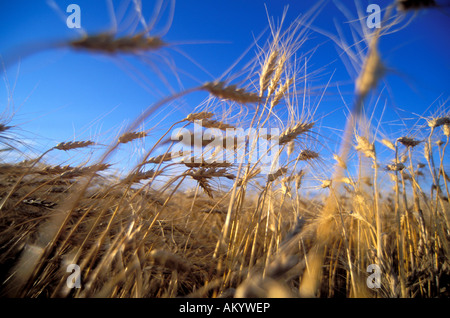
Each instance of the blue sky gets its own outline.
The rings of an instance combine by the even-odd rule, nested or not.
[[[52,43],[64,42],[80,36],[74,29],[68,29],[62,16],[50,7],[46,1],[17,0],[0,2],[0,53],[5,60],[15,60],[7,66],[6,72],[13,98],[15,114],[9,125],[17,125],[17,132],[39,152],[62,141],[87,139],[106,140],[135,119],[143,110],[163,96],[170,93],[152,70],[153,64],[168,77],[176,91],[180,89],[171,70],[164,63],[166,57],[175,61],[183,87],[188,88],[219,77],[227,70],[268,26],[268,14],[276,20],[280,18],[285,7],[289,5],[285,26],[311,7],[310,1],[266,0],[180,0],[176,2],[173,21],[163,39],[174,46],[157,55],[147,54],[144,59],[124,56],[112,57],[72,51],[66,48],[51,48]],[[390,70],[384,80],[386,86],[377,105],[375,119],[379,117],[386,103],[380,132],[391,138],[398,137],[398,131],[407,133],[407,126],[417,121],[417,115],[429,115],[437,111],[448,110],[448,106],[443,104],[449,96],[450,44],[448,32],[450,28],[449,9],[444,3],[443,8],[421,11],[407,27],[397,33],[383,37],[379,48],[385,64]],[[320,119],[321,133],[335,141],[340,140],[334,134],[343,128],[346,112],[344,103],[335,86],[339,85],[345,101],[351,106],[354,78],[347,71],[339,56],[341,52],[329,38],[319,33],[311,32],[310,37],[302,50],[316,49],[309,65],[310,70],[321,70],[312,83],[320,90],[331,78],[330,85],[316,111],[316,117]],[[106,0],[55,0],[64,15],[67,6],[73,2],[81,7],[81,26],[90,34],[108,30],[111,21]],[[352,42],[348,20],[331,0],[326,2],[313,24],[314,27],[337,35],[336,25],[342,28],[348,42]],[[190,113],[208,94],[203,93],[188,97],[183,104],[163,108],[151,124],[156,132],[162,132],[164,127]],[[168,8],[159,13],[160,19],[155,26],[155,33],[163,32],[168,18]],[[8,89],[3,84],[0,88],[0,107],[5,108],[8,103]],[[151,18],[154,1],[144,1],[143,14],[147,19]],[[385,8],[390,1],[361,1],[361,9],[371,2]],[[346,1],[345,6],[353,16],[357,16],[354,1]],[[252,47],[243,59],[243,63],[253,58],[256,48]],[[40,45],[50,48],[27,56],[28,50],[32,51]],[[337,142],[328,147],[335,152],[338,147]],[[372,97],[368,104],[372,108],[377,98]],[[268,35],[267,30],[259,42],[264,43]],[[113,1],[116,12],[120,7],[117,1]]]

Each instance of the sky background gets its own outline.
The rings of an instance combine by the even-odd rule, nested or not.
[[[185,89],[220,77],[249,48],[241,63],[232,72],[256,56],[255,38],[262,34],[258,43],[263,44],[268,37],[268,15],[278,21],[288,5],[285,26],[312,7],[311,1],[265,0],[180,0],[176,2],[173,20],[166,33],[169,7],[161,11],[152,34],[161,35],[172,46],[157,53],[148,53],[140,57],[96,55],[53,46],[81,36],[76,30],[67,28],[64,16],[66,7],[73,2],[81,7],[81,26],[89,35],[108,30],[112,24],[106,0],[55,0],[62,12],[57,12],[45,1],[18,0],[12,1],[0,0],[0,53],[7,64],[0,90],[0,109],[4,109],[3,118],[8,119],[15,131],[38,154],[62,141],[93,139],[106,142],[110,137],[114,137],[150,105],[171,92],[161,82],[155,70],[165,73],[176,92],[181,89],[173,74],[178,74]],[[436,1],[443,6],[436,9],[419,11],[409,25],[397,33],[383,37],[380,46],[381,57],[389,70],[379,88],[383,91],[377,104],[376,96],[367,102],[369,108],[377,105],[374,118],[381,119],[380,136],[392,139],[406,132],[421,117],[449,110],[445,103],[449,95],[450,71],[450,18],[449,5],[444,1]],[[312,71],[319,71],[309,82],[319,92],[312,98],[321,135],[332,141],[326,147],[331,151],[337,151],[340,132],[343,128],[347,111],[344,101],[350,106],[352,102],[354,74],[349,74],[339,54],[343,52],[327,36],[311,30],[309,38],[300,51],[315,50],[308,67]],[[202,93],[187,97],[181,104],[164,107],[146,128],[153,128],[156,135],[171,123],[186,116],[209,95]],[[352,43],[349,21],[332,1],[326,1],[313,23],[313,27],[337,35],[336,25],[341,28],[348,42]],[[151,17],[155,1],[143,1],[143,15],[148,21]],[[360,1],[360,7],[365,9],[369,3],[379,4],[383,10],[391,1]],[[354,1],[344,1],[347,11],[356,18],[357,13]],[[113,0],[116,15],[120,10],[120,3]],[[176,63],[175,73],[168,65],[167,60]],[[322,92],[324,96],[319,105],[315,104]],[[322,90],[329,81],[329,89]],[[336,90],[338,85],[342,95]]]

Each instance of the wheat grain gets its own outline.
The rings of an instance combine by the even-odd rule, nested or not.
[[[149,158],[144,164],[158,164],[163,162],[170,161],[175,158],[179,157],[183,155],[182,151],[178,152],[172,153],[167,153],[153,157]]]
[[[386,167],[388,171],[400,171],[404,169],[405,169],[405,165],[403,163],[399,162],[399,163],[388,164]]]
[[[69,46],[75,49],[79,49],[110,54],[123,53],[135,54],[141,51],[151,51],[159,49],[165,46],[166,44],[160,37],[152,36],[154,37],[147,36],[143,33],[132,36],[117,38],[112,33],[102,33],[97,35],[87,36],[69,43]]]
[[[427,121],[428,125],[430,128],[434,128],[439,127],[443,125],[450,125],[450,118],[448,117],[440,117],[436,118],[432,118],[428,120]]]
[[[193,113],[189,114],[186,118],[185,120],[188,121],[193,122],[197,120],[209,119],[214,116],[214,113],[210,112],[203,111],[205,112]]]
[[[361,136],[355,135],[357,144],[354,148],[358,151],[361,151],[366,157],[371,158],[375,161],[376,159],[375,149],[374,144],[369,142],[367,138]]]
[[[279,88],[275,94],[274,98],[271,101],[271,106],[272,108],[277,105],[280,101],[281,99],[289,88],[292,82],[292,79],[287,79],[285,83]]]
[[[444,124],[442,127],[443,132],[446,137],[450,137],[450,124]]]
[[[207,119],[203,119],[205,120],[202,120],[202,126],[206,128],[215,128],[226,131],[226,129],[234,129],[235,127],[231,125],[214,120]]]
[[[297,138],[299,135],[307,132],[311,130],[314,125],[314,123],[313,122],[309,123],[298,122],[300,123],[296,124],[293,128],[289,128],[287,129],[280,135],[279,140],[279,144],[282,145],[290,142]]]
[[[320,156],[319,155],[318,153],[311,150],[308,150],[306,149],[301,151],[297,158],[298,160],[305,161],[316,159]]]
[[[63,150],[65,151],[79,148],[83,148],[94,144],[94,142],[90,141],[76,141],[74,142],[63,142],[54,147],[54,149]]]
[[[322,188],[329,188],[332,184],[332,180],[326,179],[328,180],[322,180],[322,182],[320,186]]]
[[[286,61],[287,57],[286,53],[283,53],[278,62],[276,68],[275,73],[273,77],[270,82],[270,84],[268,88],[268,93],[267,97],[269,98],[277,89],[279,85],[283,71],[284,71],[284,65]],[[284,88],[286,91],[290,84],[290,79],[287,79],[284,85],[285,86],[287,87]],[[276,93],[279,95],[285,94],[283,93]],[[278,96],[278,99],[280,99],[280,96]]]
[[[147,133],[142,131],[143,132],[129,132],[125,133],[118,138],[118,143],[127,143],[135,139],[143,138],[147,136]]]
[[[273,50],[265,62],[260,76],[260,90],[259,97],[262,97],[268,86],[272,75],[275,70],[275,66],[277,62],[278,56],[278,50]]]
[[[134,183],[139,182],[142,180],[153,178],[161,174],[163,172],[159,171],[155,171],[154,169],[143,172],[138,172],[129,174],[126,178],[121,181],[124,183]]]
[[[356,93],[363,99],[368,93],[371,89],[375,87],[379,79],[384,75],[385,69],[381,62],[381,61],[377,47],[378,38],[378,34],[374,34],[369,46],[369,52],[364,62],[364,64],[355,84]]]
[[[272,182],[276,180],[279,177],[287,172],[287,168],[285,167],[281,167],[283,168],[279,168],[275,173],[272,173],[268,174],[267,182]]]
[[[183,164],[187,167],[192,168],[196,168],[200,167],[211,168],[225,167],[229,167],[233,164],[225,162],[203,162],[205,161],[199,162],[194,162],[194,158],[189,158],[191,159],[185,160],[184,161],[180,163]]]
[[[415,138],[405,137],[405,136],[397,139],[397,141],[401,143],[406,147],[411,147],[411,148],[416,146],[422,142],[414,139]]]
[[[253,103],[260,102],[261,98],[257,94],[250,92],[248,92],[241,88],[239,88],[235,85],[225,86],[225,82],[218,81],[214,82],[208,82],[201,87],[206,90],[213,95],[220,98],[233,101],[244,104],[249,103]]]
[[[73,178],[81,176],[92,173],[95,173],[99,171],[103,171],[107,169],[111,166],[110,164],[100,163],[99,164],[95,164],[90,166],[84,167],[76,167],[70,170],[65,171],[61,174],[61,178]]]
[[[396,150],[395,145],[390,141],[386,139],[382,139],[382,141],[381,141],[383,145],[384,145],[390,149],[394,151]]]
[[[338,164],[338,166],[344,169],[347,169],[347,164],[338,156],[340,155],[334,154],[333,153],[333,158]]]

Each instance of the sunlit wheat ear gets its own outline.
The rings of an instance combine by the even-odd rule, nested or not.
[[[295,141],[291,141],[290,143],[289,141],[286,151],[287,155],[290,156],[293,152],[295,149]]]
[[[91,141],[77,141],[73,142],[63,142],[54,147],[54,149],[63,150],[65,151],[79,148],[83,148],[92,145],[96,144],[95,143]]]
[[[241,88],[239,88],[235,85],[225,86],[225,82],[219,82],[210,82],[203,85],[202,88],[210,93],[214,96],[220,98],[233,101],[244,104],[249,103],[253,103],[260,102],[261,98],[257,94],[250,92],[248,92]]]
[[[442,126],[442,128],[443,132],[446,137],[450,137],[450,124],[446,124]]]
[[[371,158],[376,161],[376,157],[374,144],[369,142],[367,138],[360,136],[356,135],[356,143],[357,143],[355,147],[356,150],[362,152],[366,157]]]
[[[299,123],[294,126],[293,128],[289,128],[287,129],[280,135],[279,140],[279,144],[282,145],[292,141],[298,137],[299,135],[307,132],[311,130],[314,125],[314,122],[308,123],[299,122]]]
[[[399,160],[399,162],[404,163],[408,160],[408,156],[406,155],[402,155]]]
[[[164,47],[166,44],[160,37],[151,37],[147,36],[143,33],[132,36],[117,38],[112,34],[106,33],[90,36],[86,36],[80,39],[70,42],[69,46],[75,49],[111,54],[124,53],[128,53],[135,54],[144,51],[153,51]]]
[[[267,97],[268,98],[278,89],[282,74],[283,73],[285,64],[287,57],[286,53],[283,53],[279,60],[278,61],[275,72],[270,82],[270,84],[268,88],[268,92]],[[286,91],[290,84],[291,83],[287,83],[291,80],[287,80],[285,84],[283,85],[287,87],[281,88],[280,89],[277,94],[278,94],[278,99],[280,98],[279,95],[283,95],[285,93],[280,93],[280,92],[283,88],[285,92]]]
[[[214,113],[210,112],[209,112],[203,111],[205,112],[193,113],[192,113],[187,116],[185,120],[188,121],[193,122],[197,120],[200,120],[209,119],[214,116]]]
[[[340,155],[334,154],[333,157],[334,161],[335,159],[339,167],[344,168],[342,169],[347,169],[347,165],[346,162],[343,161],[339,156]]]
[[[332,180],[326,179],[328,180],[322,180],[322,182],[320,186],[322,188],[329,188],[332,184]]]
[[[450,125],[450,118],[448,117],[440,117],[438,118],[434,118],[427,120],[427,123],[430,128],[434,128],[439,127],[445,125]]]
[[[369,51],[368,55],[365,60],[361,71],[355,83],[356,93],[358,95],[363,99],[368,94],[371,89],[375,87],[378,81],[383,75],[385,71],[385,67],[382,65],[381,61],[377,47],[378,38],[378,34],[374,34],[369,47]]]
[[[396,140],[404,145],[404,146],[409,148],[410,147],[412,148],[416,146],[422,142],[409,137],[401,137]]]
[[[381,143],[390,149],[394,151],[396,150],[395,145],[390,141],[386,139],[382,139]]]
[[[344,177],[342,178],[338,181],[345,183],[345,184],[354,185],[354,184],[353,180],[347,177]]]
[[[297,158],[298,160],[305,161],[311,160],[319,158],[319,154],[318,153],[311,150],[309,150],[305,149],[300,152]]]
[[[435,7],[437,5],[435,1],[433,0],[397,0],[397,4],[398,10],[402,11],[415,10],[423,8]]]
[[[289,88],[293,81],[292,77],[291,79],[287,79],[285,83],[277,90],[272,100],[271,101],[271,107],[273,107],[277,105],[283,97]]]
[[[273,73],[274,73],[278,57],[278,50],[273,50],[264,63],[260,77],[260,90],[259,97],[263,97],[264,93],[268,87]]]
[[[127,143],[133,140],[143,138],[147,136],[147,133],[145,132],[129,132],[125,133],[118,138],[118,143]]]

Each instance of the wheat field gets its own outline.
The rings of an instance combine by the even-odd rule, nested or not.
[[[170,93],[160,97],[127,125],[109,134],[108,143],[99,138],[63,140],[34,156],[25,151],[8,101],[0,119],[0,291],[1,297],[138,298],[288,298],[295,297],[348,298],[447,298],[450,294],[450,200],[450,170],[447,146],[450,138],[450,112],[445,102],[414,119],[414,124],[393,134],[381,134],[380,119],[367,110],[377,101],[377,92],[389,71],[379,50],[385,38],[409,27],[410,19],[427,10],[436,10],[434,1],[397,1],[386,5],[380,28],[361,30],[350,43],[338,37],[329,37],[343,53],[357,68],[353,83],[352,101],[336,142],[326,138],[327,119],[317,115],[325,89],[318,94],[318,103],[312,102],[311,74],[303,44],[314,31],[314,18],[320,14],[321,1],[290,24],[268,19],[268,30],[247,54],[254,54],[244,69],[230,68],[228,75],[185,88],[172,85]],[[150,32],[151,25],[143,25],[143,31],[119,36],[113,33],[85,34],[59,45],[70,51],[96,56],[148,56],[176,45]],[[195,94],[205,97],[200,104],[186,106],[189,113],[180,120],[153,126],[147,123],[166,107]],[[169,76],[159,75],[152,80],[163,86],[176,71],[168,67]],[[19,62],[12,56],[2,56],[4,71]],[[140,1],[130,1],[128,5],[140,14]]]

